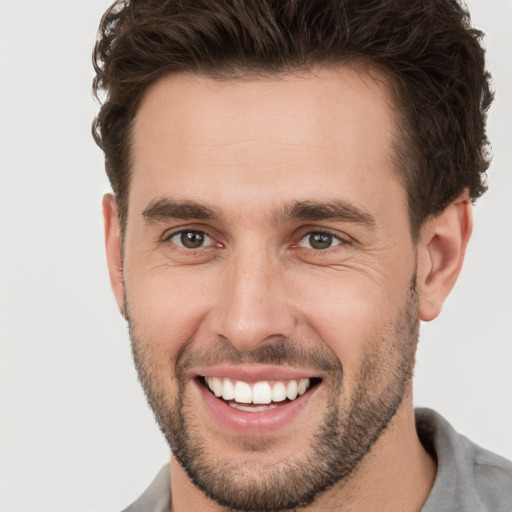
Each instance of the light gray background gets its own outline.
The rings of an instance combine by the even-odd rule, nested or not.
[[[110,0],[0,0],[0,469],[0,507],[1,511],[118,511],[136,497],[169,455],[140,392],[132,366],[126,329],[110,293],[104,255],[100,200],[109,187],[103,172],[102,155],[90,137],[90,124],[97,108],[91,96],[92,67],[90,57],[98,21]],[[459,429],[481,444],[512,458],[512,217],[510,199],[512,188],[512,70],[512,2],[508,0],[473,0],[469,2],[475,24],[486,32],[489,61],[497,94],[488,129],[494,148],[494,160],[489,176],[490,190],[475,208],[475,230],[462,276],[439,319],[423,327],[416,374],[416,405],[435,407]]]

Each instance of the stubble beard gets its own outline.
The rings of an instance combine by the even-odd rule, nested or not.
[[[205,355],[194,348],[194,339],[184,345],[172,362],[178,390],[177,397],[172,397],[151,360],[150,351],[151,343],[136,336],[127,301],[125,305],[130,331],[133,355],[139,378],[150,406],[176,460],[180,463],[195,486],[220,505],[235,511],[282,511],[307,506],[325,491],[355,472],[360,462],[383,433],[399,408],[413,373],[419,329],[417,310],[416,279],[412,279],[409,299],[381,338],[368,344],[355,389],[348,401],[342,399],[344,386],[342,364],[334,354],[324,347],[308,351],[298,348],[294,340],[280,339],[271,345],[261,346],[248,353],[241,353],[231,346],[223,345]],[[309,447],[300,458],[290,458],[272,466],[264,462],[264,454],[272,451],[265,441],[239,439],[241,454],[235,460],[223,460],[222,454],[212,454],[202,426],[195,417],[193,401],[187,399],[185,371],[200,361],[204,363],[215,362],[277,364],[292,365],[299,362],[308,367],[321,367],[328,376],[324,383],[328,392],[327,406]]]

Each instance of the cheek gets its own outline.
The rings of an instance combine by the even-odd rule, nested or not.
[[[313,276],[303,275],[300,289],[296,295],[296,306],[309,329],[334,352],[342,363],[346,376],[357,372],[365,353],[381,340],[385,332],[388,332],[403,304],[404,288],[393,285],[385,286],[384,280],[378,281],[362,276],[342,272],[338,275]]]
[[[136,336],[152,346],[154,351],[161,357],[175,356],[179,349],[195,334],[207,310],[206,300],[210,295],[208,291],[209,282],[197,274],[185,272],[171,272],[167,270],[154,271],[155,270],[125,279],[129,284],[126,288],[130,317],[133,322]]]

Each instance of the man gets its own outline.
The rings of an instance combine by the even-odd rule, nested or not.
[[[458,276],[472,228],[471,202],[485,192],[486,149],[485,114],[492,98],[478,32],[470,27],[467,13],[454,1],[247,0],[149,1],[116,2],[103,18],[95,52],[96,90],[106,95],[94,127],[95,139],[105,152],[107,171],[115,193],[104,198],[107,255],[112,286],[120,309],[129,324],[134,359],[142,386],[172,452],[171,461],[129,511],[304,510],[319,511],[510,511],[512,507],[512,463],[473,445],[433,411],[413,411],[412,376],[420,321],[435,319]]]

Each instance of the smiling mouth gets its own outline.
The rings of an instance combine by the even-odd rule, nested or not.
[[[259,412],[271,410],[277,408],[282,405],[292,402],[310,391],[321,382],[321,378],[305,378],[297,380],[292,379],[283,381],[261,381],[249,383],[244,381],[218,377],[208,377],[200,376],[198,379],[200,383],[216,397],[224,402],[232,408],[248,412]]]

